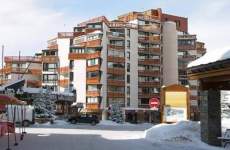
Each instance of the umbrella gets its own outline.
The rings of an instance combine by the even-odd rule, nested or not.
[[[8,104],[19,105],[26,105],[26,102],[24,101],[18,100],[17,98],[3,94],[0,94],[0,105],[3,104],[10,105]]]

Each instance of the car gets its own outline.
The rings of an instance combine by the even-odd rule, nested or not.
[[[97,115],[91,114],[79,114],[81,115],[73,116],[69,117],[68,121],[73,124],[80,123],[89,123],[93,125],[97,125],[95,124],[99,123],[99,119],[98,119]]]

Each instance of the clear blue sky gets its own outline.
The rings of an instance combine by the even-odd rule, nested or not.
[[[189,20],[189,32],[198,35],[198,39],[206,43],[208,50],[222,49],[229,46],[230,37],[229,39],[230,27],[229,28],[230,21],[230,0],[0,0],[1,5],[0,8],[0,45],[4,44],[6,48],[6,55],[16,55],[20,49],[23,55],[30,55],[46,47],[46,41],[60,31],[72,31],[72,27],[77,24],[77,23],[96,16],[106,15],[110,19],[114,19],[119,15],[132,11],[141,11],[153,8],[162,8],[162,12],[187,17]]]

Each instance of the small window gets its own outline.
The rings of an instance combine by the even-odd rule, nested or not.
[[[127,75],[127,83],[130,83],[130,75]]]
[[[130,63],[127,63],[127,72],[130,72]]]
[[[127,36],[130,37],[130,29],[127,29]]]
[[[127,48],[130,48],[130,40],[127,40]]]

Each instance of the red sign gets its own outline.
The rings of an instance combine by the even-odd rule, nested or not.
[[[149,100],[149,104],[150,108],[159,108],[160,103],[159,98],[155,97],[154,97]]]

